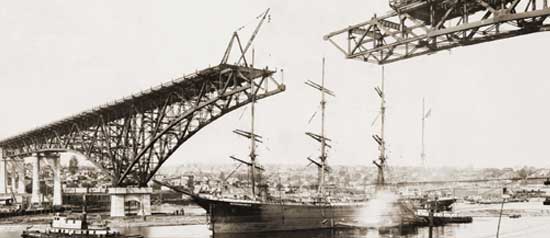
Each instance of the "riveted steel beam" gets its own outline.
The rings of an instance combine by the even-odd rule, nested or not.
[[[323,38],[332,44],[348,58],[378,64],[385,64],[463,46],[476,44],[550,30],[550,11],[547,0],[395,0],[391,0],[390,5],[394,10],[384,16],[374,17],[370,20],[328,34]]]
[[[285,90],[285,86],[273,78],[274,71],[227,64],[221,64],[172,81],[159,86],[73,116],[7,139],[0,141],[0,148],[4,149],[4,156],[15,158],[27,154],[46,151],[70,151],[77,152],[85,156],[109,175],[114,186],[145,186],[168,158],[186,141],[208,124],[228,113],[250,102],[252,94],[258,99],[269,97]]]

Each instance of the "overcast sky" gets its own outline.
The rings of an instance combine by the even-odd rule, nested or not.
[[[380,81],[380,66],[345,59],[341,53],[321,37],[327,33],[370,18],[375,13],[381,14],[389,10],[386,0],[313,1],[258,0],[202,1],[6,1],[0,7],[0,138],[4,138],[65,117],[203,68],[216,65],[220,60],[232,32],[245,24],[241,38],[247,39],[256,22],[255,17],[267,8],[271,7],[271,21],[262,28],[255,45],[257,67],[284,68],[287,91],[258,103],[257,130],[268,142],[259,147],[260,161],[264,163],[288,163],[307,164],[305,157],[318,155],[318,145],[304,135],[304,131],[319,130],[318,119],[308,124],[309,117],[319,108],[319,94],[303,84],[305,80],[320,81],[322,56],[327,58],[327,87],[336,92],[337,97],[329,99],[327,117],[327,134],[335,141],[328,160],[333,164],[369,164],[379,153],[371,136],[378,127],[370,125],[377,113],[379,102],[373,89]],[[550,129],[550,81],[548,77],[550,32],[536,34],[456,49],[386,65],[386,88],[388,107],[387,130],[390,164],[418,165],[420,161],[421,101],[424,96],[432,114],[427,120],[426,135],[427,161],[432,166],[451,165],[455,166],[496,167],[532,165],[549,167],[550,162],[548,154]],[[247,156],[248,142],[230,132],[235,128],[248,129],[248,113],[239,109],[203,129],[184,145],[168,160],[167,165],[210,161],[216,163],[228,163],[228,155]]]

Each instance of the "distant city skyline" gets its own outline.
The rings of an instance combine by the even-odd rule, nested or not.
[[[351,1],[345,5],[330,1],[287,1],[264,0],[251,2],[240,0],[228,2],[202,1],[191,4],[180,2],[97,1],[85,4],[68,1],[26,3],[12,0],[0,7],[0,25],[6,35],[0,41],[1,56],[0,83],[0,140],[148,88],[206,67],[218,64],[232,32],[243,25],[242,38],[246,41],[256,22],[255,17],[271,6],[271,19],[260,32],[254,46],[256,66],[283,69],[288,91],[259,102],[257,106],[257,131],[266,139],[258,150],[260,163],[307,164],[306,157],[318,157],[318,144],[306,137],[304,131],[319,131],[318,118],[307,122],[318,109],[319,94],[303,84],[307,79],[319,82],[321,74],[321,57],[327,57],[327,87],[336,92],[336,97],[329,99],[327,107],[327,134],[334,142],[329,154],[329,164],[371,165],[378,152],[371,135],[377,131],[377,126],[370,126],[378,112],[379,101],[373,88],[380,83],[380,66],[345,59],[331,44],[322,40],[323,35],[390,10],[386,1]],[[550,167],[547,157],[547,138],[550,133],[550,111],[546,104],[550,99],[550,82],[543,77],[547,74],[549,48],[543,47],[550,38],[549,33],[539,33],[526,36],[476,45],[407,60],[385,66],[388,114],[387,133],[389,165],[420,166],[420,144],[422,97],[432,112],[426,123],[426,160],[429,166],[517,167],[526,166]],[[204,128],[181,147],[164,166],[201,162],[230,163],[228,155],[248,156],[248,142],[232,133],[233,128],[247,129],[249,125],[248,113],[238,109]]]

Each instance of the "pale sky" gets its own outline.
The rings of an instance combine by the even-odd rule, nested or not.
[[[370,165],[379,153],[371,136],[378,128],[370,125],[377,113],[379,102],[373,87],[380,82],[380,66],[345,59],[341,53],[321,37],[325,34],[368,19],[375,13],[380,14],[390,10],[385,0],[312,1],[258,0],[202,1],[6,1],[0,7],[0,125],[0,138],[4,138],[65,117],[195,71],[218,64],[232,32],[241,26],[246,25],[240,38],[247,39],[256,22],[255,17],[267,8],[271,7],[271,22],[263,27],[256,41],[256,66],[284,69],[287,91],[260,102],[257,108],[257,131],[266,138],[266,145],[259,148],[260,162],[308,164],[304,157],[318,155],[318,145],[303,134],[305,130],[316,131],[319,127],[317,119],[308,125],[307,121],[318,108],[318,93],[304,85],[305,80],[320,81],[322,56],[327,58],[327,87],[336,92],[337,97],[329,99],[327,117],[327,134],[335,141],[328,163]],[[424,96],[433,115],[427,121],[426,136],[427,159],[430,166],[450,165],[454,166],[499,167],[531,165],[548,167],[550,162],[548,154],[550,129],[550,82],[548,78],[550,33],[537,33],[531,35],[456,49],[386,65],[386,90],[388,105],[387,131],[390,165],[419,165],[421,102]],[[248,113],[239,109],[203,129],[179,149],[165,165],[201,162],[229,163],[228,155],[246,156],[249,143],[231,132],[235,128],[248,129]]]

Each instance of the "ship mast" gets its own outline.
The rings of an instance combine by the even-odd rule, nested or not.
[[[321,85],[309,80],[305,84],[309,86],[320,91],[321,95],[321,99],[320,103],[321,109],[321,130],[320,135],[315,134],[310,132],[306,132],[306,135],[321,143],[321,154],[319,157],[320,161],[318,162],[310,158],[307,159],[314,164],[318,166],[318,186],[317,191],[319,195],[323,194],[324,190],[324,186],[326,174],[329,170],[327,163],[327,148],[330,148],[330,145],[326,142],[331,141],[325,135],[325,124],[326,98],[326,94],[334,96],[333,92],[325,87],[325,57],[322,60],[322,66]]]
[[[251,112],[251,118],[250,131],[246,131],[238,129],[232,131],[236,134],[244,137],[250,139],[250,151],[249,155],[250,159],[250,162],[245,161],[238,158],[234,156],[230,156],[230,158],[249,167],[249,172],[251,184],[251,196],[252,200],[256,200],[257,196],[256,188],[256,184],[260,183],[260,181],[256,181],[257,176],[258,177],[262,175],[257,171],[263,171],[264,169],[262,166],[258,165],[256,160],[257,156],[256,151],[256,143],[262,143],[262,136],[255,134],[255,111],[256,95],[254,94],[255,88],[254,82],[250,81],[250,88],[251,92],[250,96]]]
[[[319,175],[319,180],[318,193],[322,195],[325,179],[325,170],[327,166],[326,160],[327,158],[326,147],[327,145],[325,137],[325,113],[326,105],[325,94],[324,90],[321,90],[321,99],[320,103],[321,107],[321,139],[322,137],[321,144],[321,154],[320,158],[321,162],[321,166],[318,168],[320,176]],[[325,77],[325,57],[322,60],[322,70],[321,85],[322,89],[324,89]]]
[[[251,95],[251,118],[250,141],[251,145],[250,152],[250,159],[251,163],[250,167],[251,181],[251,187],[252,185],[251,191],[252,199],[255,200],[256,198],[256,165],[256,141],[256,137],[254,128],[255,122],[255,110],[256,96],[254,87],[254,83],[251,78],[250,82],[251,86]]]
[[[256,93],[255,84],[252,78],[249,80],[250,86],[251,120],[250,131],[236,130],[232,131],[239,135],[250,139],[250,163],[239,159],[233,156],[229,156],[238,162],[246,164],[250,168],[251,196],[252,200],[256,200],[257,196],[256,189],[256,183],[261,183],[256,181],[257,172],[259,180],[261,175],[257,170],[261,171],[265,170],[261,166],[257,165],[256,158],[257,157],[256,150],[256,142],[262,143],[261,136],[255,134],[255,113]],[[239,45],[241,54],[236,64],[239,65],[244,60],[244,67],[250,67],[246,60],[246,53],[251,46],[264,22],[268,18],[270,9],[269,8],[261,14],[261,18],[243,50],[236,30],[233,35],[222,60],[222,64],[227,63],[234,39],[237,40]],[[255,54],[254,52],[254,48],[252,48],[252,66],[254,63]],[[243,28],[242,26],[239,30]]]
[[[385,139],[384,135],[385,125],[385,112],[386,108],[385,105],[384,82],[384,66],[382,66],[381,84],[380,87],[375,87],[375,91],[376,91],[381,100],[380,109],[380,118],[381,126],[379,135],[373,135],[374,140],[378,143],[379,147],[379,151],[380,153],[377,161],[372,162],[377,166],[378,170],[377,178],[376,183],[376,191],[384,188],[385,182],[384,171],[385,167],[386,155]]]

